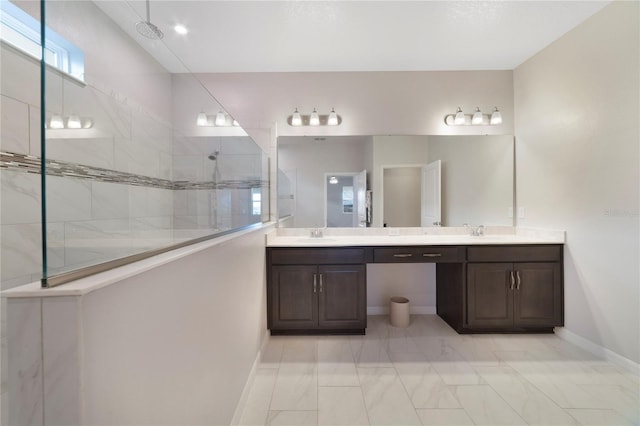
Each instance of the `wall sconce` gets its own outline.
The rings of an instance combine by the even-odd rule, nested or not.
[[[319,114],[315,107],[310,115],[306,115],[299,113],[296,107],[294,111],[287,119],[287,123],[291,126],[295,127],[304,126],[336,126],[341,124],[342,120],[341,116],[337,114],[333,107],[329,114]]]
[[[496,106],[491,114],[483,114],[478,106],[473,114],[465,114],[460,107],[458,107],[456,113],[446,115],[444,119],[445,124],[449,126],[464,126],[473,125],[477,126],[498,125],[502,124],[502,118],[501,113]]]
[[[214,115],[208,115],[202,111],[197,115],[196,125],[199,127],[228,127],[232,126],[239,127],[239,122],[223,111],[221,110]]]
[[[88,117],[81,117],[75,114],[72,114],[67,117],[64,117],[58,114],[52,114],[49,120],[45,121],[45,128],[50,130],[71,129],[88,129],[93,127],[93,122],[92,118]]]

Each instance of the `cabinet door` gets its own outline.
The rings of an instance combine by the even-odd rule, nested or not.
[[[514,263],[514,272],[516,276],[514,317],[516,326],[558,326],[563,324],[563,300],[562,281],[560,264],[555,262],[547,263]]]
[[[364,265],[328,265],[319,267],[320,278],[318,291],[319,301],[319,324],[321,328],[334,329],[366,328],[366,270]]]
[[[272,329],[299,329],[316,328],[318,323],[317,281],[314,286],[314,279],[318,279],[316,266],[295,266],[272,266],[271,301],[270,312]]]
[[[472,328],[486,328],[509,327],[513,326],[513,313],[514,309],[513,298],[513,292],[511,288],[511,279],[512,263],[468,263],[467,268],[467,318],[468,326]]]

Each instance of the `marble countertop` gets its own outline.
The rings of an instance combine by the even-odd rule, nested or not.
[[[390,246],[433,245],[489,245],[512,244],[563,244],[565,240],[564,231],[537,230],[506,227],[500,227],[494,229],[488,228],[483,236],[471,236],[468,229],[463,228],[462,231],[458,228],[433,230],[432,228],[402,228],[398,229],[388,228],[376,229],[355,231],[350,234],[343,230],[323,229],[323,237],[311,239],[309,230],[295,229],[277,229],[267,235],[267,247],[335,247],[358,246]]]

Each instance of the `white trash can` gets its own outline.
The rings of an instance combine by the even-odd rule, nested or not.
[[[409,299],[402,297],[390,297],[390,321],[391,325],[395,327],[404,328],[408,327],[410,323],[409,304]]]

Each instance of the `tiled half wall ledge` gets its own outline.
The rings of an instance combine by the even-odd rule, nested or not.
[[[216,189],[245,189],[267,187],[269,182],[258,179],[209,181],[200,182],[182,181],[174,181],[96,167],[55,160],[46,160],[46,174],[52,176],[69,177],[94,181],[106,182],[173,190]],[[41,158],[29,155],[7,152],[0,152],[0,169],[37,174],[41,174]]]

